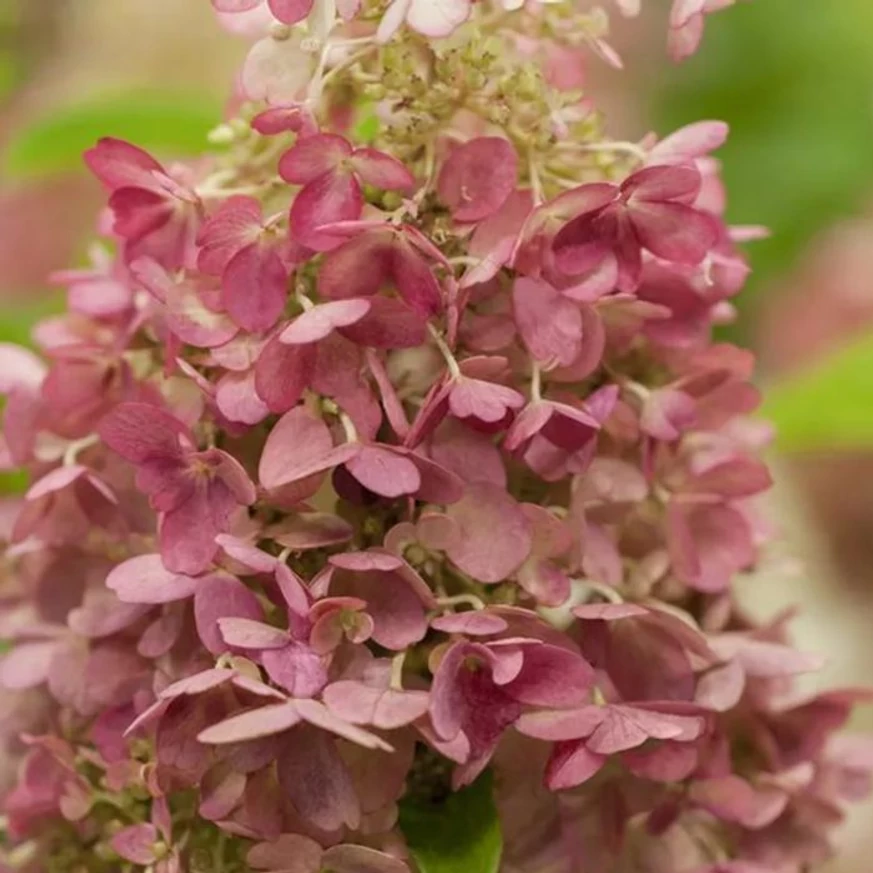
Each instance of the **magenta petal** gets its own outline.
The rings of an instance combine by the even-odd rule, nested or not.
[[[318,251],[328,250],[337,246],[338,238],[317,229],[336,222],[358,219],[363,209],[363,197],[359,183],[352,174],[343,172],[329,172],[309,183],[297,195],[290,210],[290,230],[294,239],[301,244]]]
[[[312,380],[315,370],[317,355],[316,349],[313,345],[287,346],[276,336],[267,345],[260,354],[255,369],[255,388],[258,395],[273,413],[283,413],[295,406]]]
[[[222,300],[229,315],[240,327],[253,332],[261,332],[269,329],[275,324],[284,308],[288,292],[288,275],[285,266],[274,248],[255,243],[241,249],[229,261],[224,272],[222,282]]]
[[[623,195],[635,206],[638,201],[650,201],[654,202],[675,201],[690,203],[697,197],[701,187],[702,178],[699,170],[693,164],[683,166],[651,166],[638,171],[625,180],[621,187]]]
[[[185,575],[173,573],[166,569],[159,554],[136,556],[115,567],[109,574],[105,584],[116,593],[120,600],[129,603],[154,604],[163,604],[185,599],[191,596],[197,588],[198,580]]]
[[[434,315],[440,311],[443,304],[440,286],[435,277],[430,265],[415,248],[404,240],[400,240],[395,243],[393,250],[393,275],[398,292],[405,302],[417,313],[425,317]]]
[[[345,826],[356,828],[360,821],[360,808],[349,771],[339,755],[334,742],[329,736],[314,729],[298,729],[286,742],[277,762],[279,782],[286,796],[299,816],[310,825],[327,832],[335,831]]]
[[[532,533],[530,524],[523,510],[505,490],[484,481],[470,484],[463,498],[449,507],[446,514],[460,527],[460,535],[447,551],[448,557],[462,570],[481,582],[498,583],[510,575],[526,560],[532,545]]]
[[[527,705],[549,707],[568,707],[579,706],[587,701],[595,679],[594,670],[581,656],[564,648],[545,644],[524,649],[524,662],[519,676],[504,686],[505,692],[518,701]]]
[[[245,857],[248,865],[256,870],[276,871],[281,869],[285,873],[317,873],[321,868],[323,850],[317,842],[307,837],[295,834],[284,834],[273,842],[258,844],[251,848]]]
[[[450,155],[443,167],[438,180],[438,191],[440,198],[452,211],[455,219],[462,222],[473,222],[480,221],[497,212],[515,190],[518,172],[518,156],[512,144],[506,139],[499,137],[479,137],[456,148]]]
[[[220,208],[203,225],[199,231],[197,241],[200,248],[198,256],[198,269],[209,275],[220,276],[229,262],[237,252],[254,242],[262,228],[262,209],[260,203],[254,198],[246,196],[233,196],[224,201]]]

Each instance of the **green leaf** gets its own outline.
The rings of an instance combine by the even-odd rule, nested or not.
[[[765,395],[763,414],[776,425],[779,448],[787,451],[809,451],[828,448],[851,449],[873,447],[873,334],[868,334],[845,346],[803,372],[772,385]]]
[[[2,162],[2,171],[12,176],[42,175],[77,169],[82,166],[82,152],[94,144],[101,136],[111,136],[128,140],[160,156],[183,157],[201,153],[207,144],[207,135],[221,117],[221,104],[211,97],[200,94],[167,94],[128,92],[70,106],[57,108],[16,133],[8,144]]]
[[[500,825],[492,794],[492,776],[487,772],[471,786],[451,795],[444,801],[436,803],[408,800],[402,802],[400,809],[400,825],[415,861],[422,873],[498,873],[503,845]]]

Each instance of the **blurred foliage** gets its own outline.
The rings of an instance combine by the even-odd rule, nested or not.
[[[782,450],[796,452],[830,449],[864,449],[873,446],[873,335],[867,335],[844,346],[821,361],[769,388],[767,392],[763,413],[777,428],[778,445]]]
[[[720,152],[729,196],[729,219],[735,223],[763,223],[770,227],[774,236],[749,248],[754,273],[747,290],[738,300],[743,316],[733,337],[748,342],[750,321],[745,314],[754,312],[758,288],[790,266],[801,249],[820,230],[869,201],[873,184],[873,3],[868,0],[759,0],[740,4],[710,19],[702,51],[693,59],[669,72],[657,91],[657,127],[663,134],[693,120],[721,118],[731,123],[731,139]]]
[[[204,150],[208,133],[221,119],[221,106],[215,99],[199,94],[146,93],[134,92],[106,96],[69,106],[55,108],[15,133],[6,147],[2,163],[4,172],[12,176],[28,176],[74,170],[80,168],[82,153],[102,136],[111,136],[128,140],[158,155],[177,157],[196,155]]]

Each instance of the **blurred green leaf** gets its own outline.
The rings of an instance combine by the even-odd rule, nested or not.
[[[808,451],[822,449],[873,448],[873,334],[868,334],[846,345],[806,370],[772,385],[765,393],[765,401],[762,413],[777,426],[779,447],[787,451]]]
[[[421,873],[498,873],[503,844],[500,824],[492,794],[492,776],[487,772],[471,786],[448,796],[445,801],[438,803],[403,801],[400,808],[400,825],[412,855]]]
[[[118,94],[70,106],[54,108],[51,112],[14,134],[3,155],[2,170],[12,176],[41,175],[81,168],[81,154],[103,136],[112,136],[128,140],[159,155],[184,157],[201,153],[207,143],[207,135],[221,117],[221,104],[213,98],[199,94],[166,94],[133,92]]]
[[[749,248],[754,271],[746,293],[737,299],[741,308],[756,304],[755,289],[792,265],[798,253],[815,234],[839,218],[853,213],[870,198],[873,178],[873,5],[867,0],[804,0],[801,13],[796,0],[770,0],[738,5],[709,21],[703,48],[694,59],[670,72],[661,91],[657,125],[663,133],[701,118],[722,118],[731,124],[731,138],[719,153],[729,200],[728,218],[735,223],[764,223],[772,229],[772,237]]]

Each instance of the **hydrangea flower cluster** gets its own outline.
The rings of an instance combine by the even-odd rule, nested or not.
[[[187,166],[164,166],[133,144],[105,138],[85,158],[109,197],[92,266],[55,276],[69,291],[68,313],[36,326],[40,356],[11,346],[0,349],[4,464],[31,474],[27,494],[2,506],[3,565],[0,637],[11,642],[0,664],[4,871],[379,873],[430,872],[402,824],[404,803],[439,805],[488,779],[503,830],[501,870],[538,873],[801,873],[826,858],[843,805],[864,793],[873,757],[863,744],[835,734],[863,692],[848,690],[798,698],[791,678],[820,664],[786,642],[787,613],[762,626],[743,613],[730,586],[759,564],[768,533],[755,501],[771,482],[759,455],[769,433],[745,417],[757,407],[750,353],[711,339],[749,270],[738,246],[760,230],[726,226],[716,151],[728,130],[710,120],[637,143],[610,141],[584,87],[590,53],[620,63],[606,39],[606,13],[559,0],[212,0],[223,23],[254,38],[227,121],[213,133],[213,154]],[[670,22],[673,53],[682,57],[698,43],[704,16],[733,0],[676,0]]]

